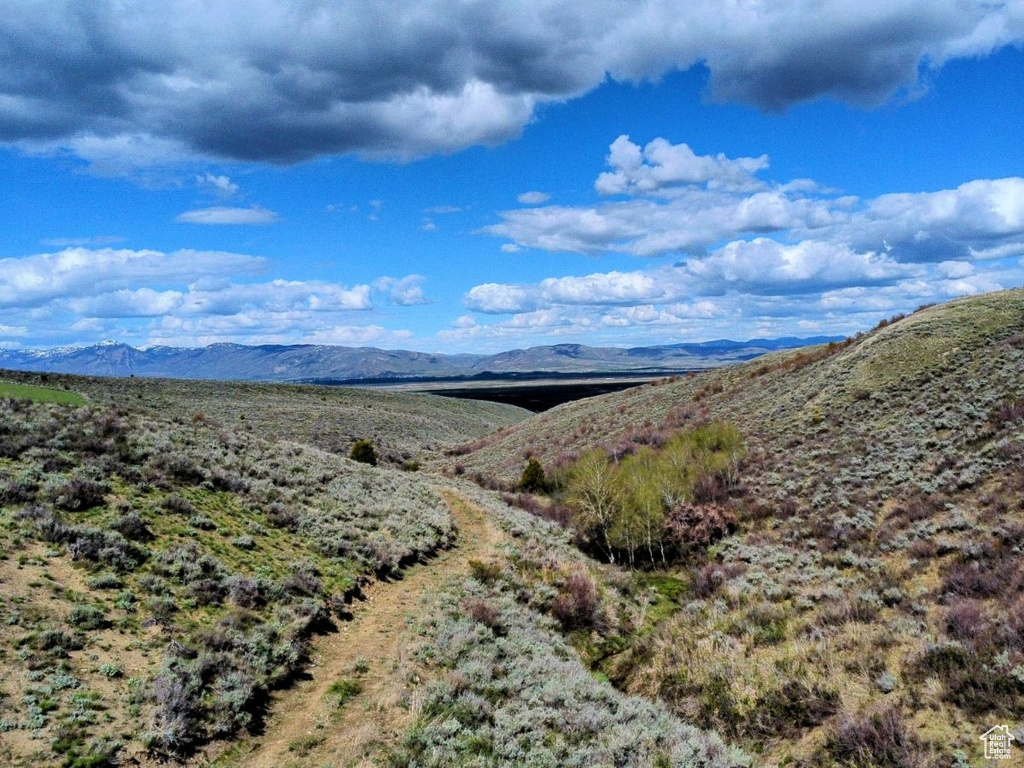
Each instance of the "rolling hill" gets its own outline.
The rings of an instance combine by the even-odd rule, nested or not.
[[[771,354],[751,362],[561,406],[452,453],[444,467],[493,487],[514,485],[530,455],[551,471],[596,447],[621,458],[710,419],[737,425],[747,445],[731,501],[739,528],[675,574],[693,590],[676,613],[624,650],[609,653],[598,667],[623,689],[658,699],[687,721],[710,728],[758,752],[764,765],[959,765],[979,758],[977,739],[994,722],[1018,723],[1024,704],[1024,606],[1019,597],[1024,571],[1019,548],[1024,500],[1024,290],[1017,289],[927,307],[844,343]]]
[[[242,429],[266,439],[294,441],[346,456],[357,439],[371,439],[385,462],[396,465],[424,460],[446,445],[479,438],[525,419],[531,412],[513,406],[476,400],[459,402],[427,394],[386,392],[365,388],[326,387],[237,382],[192,381],[172,379],[90,377],[73,375],[38,374],[12,371],[0,373],[0,378],[32,385],[44,384],[62,391],[81,393],[94,403],[162,417],[206,421],[225,429]]]

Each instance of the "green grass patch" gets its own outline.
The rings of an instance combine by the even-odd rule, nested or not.
[[[77,406],[85,404],[86,400],[78,393],[64,390],[0,381],[0,398],[26,399],[38,402],[64,404]]]
[[[332,683],[327,692],[327,697],[332,700],[337,708],[343,707],[347,702],[361,693],[363,689],[362,683],[356,679],[345,677]]]
[[[655,589],[659,597],[665,600],[676,602],[681,602],[690,589],[686,581],[670,574],[658,572],[643,573],[641,577],[644,584]]]
[[[690,591],[690,586],[688,582],[670,574],[658,571],[646,573],[638,573],[637,578],[641,585],[649,589],[653,589],[654,597],[648,608],[646,616],[648,629],[652,628],[677,612]]]
[[[314,750],[326,741],[326,736],[318,734],[310,734],[298,738],[292,741],[288,747],[289,751],[301,757],[306,757]]]

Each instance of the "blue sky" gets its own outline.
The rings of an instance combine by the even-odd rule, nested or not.
[[[759,336],[849,334],[924,303],[1024,284],[1024,3],[927,0],[690,3],[429,2],[352,5],[332,2],[42,1],[0,1],[0,348],[41,348],[114,339],[134,344],[316,343],[479,353],[560,341],[623,346]]]

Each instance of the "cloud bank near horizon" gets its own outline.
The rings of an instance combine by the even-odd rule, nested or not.
[[[412,336],[407,330],[390,330],[364,319],[375,317],[382,305],[405,306],[427,301],[422,288],[423,276],[383,277],[369,284],[347,286],[320,280],[256,280],[273,266],[266,258],[234,253],[186,250],[171,252],[144,250],[74,248],[24,257],[0,259],[0,324],[2,335],[16,339],[31,334],[61,343],[66,332],[105,336],[130,334],[152,344],[192,346],[224,341],[247,343],[394,343]],[[3,346],[21,346],[10,341]]]
[[[606,81],[654,80],[668,73],[700,65],[709,69],[711,97],[775,111],[822,96],[868,107],[920,88],[927,75],[953,59],[982,56],[1024,40],[1024,3],[940,0],[868,0],[852,5],[841,0],[788,3],[743,2],[715,5],[649,0],[626,4],[604,0],[584,5],[542,0],[497,3],[405,0],[384,4],[339,4],[327,1],[233,0],[201,5],[185,0],[60,0],[44,3],[0,0],[0,141],[33,152],[69,152],[99,168],[162,163],[197,158],[289,164],[319,156],[352,153],[380,159],[406,159],[501,143],[519,135],[541,104],[576,98]],[[648,181],[620,169],[607,179],[608,187],[638,188]]]

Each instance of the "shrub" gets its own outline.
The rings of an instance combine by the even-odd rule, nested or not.
[[[165,579],[153,574],[145,574],[138,578],[138,585],[140,589],[149,594],[154,595],[166,595],[170,593],[170,589]]]
[[[219,605],[225,598],[228,592],[227,588],[221,580],[214,578],[203,578],[192,582],[188,585],[187,590],[188,595],[200,606],[211,605]]]
[[[165,497],[161,504],[162,508],[169,512],[185,515],[194,515],[197,511],[193,504],[185,498],[175,495],[170,495]]]
[[[234,493],[242,493],[248,491],[250,487],[250,483],[238,475],[219,468],[214,468],[211,473],[210,484],[214,490],[226,491]]]
[[[717,473],[700,474],[693,482],[692,491],[692,497],[695,503],[704,504],[722,502],[729,498],[730,486],[726,478]]]
[[[238,671],[231,671],[217,677],[207,702],[206,719],[210,722],[212,734],[216,736],[228,736],[249,725],[252,718],[250,711],[256,690],[255,682],[246,674]]]
[[[524,510],[535,516],[548,520],[566,528],[572,524],[573,512],[570,508],[559,503],[543,503],[538,497],[528,493],[502,493],[501,498],[507,504]]]
[[[781,687],[772,689],[764,693],[759,699],[751,729],[760,736],[770,738],[819,725],[836,712],[839,706],[840,696],[834,689],[824,687],[816,683],[812,684],[800,679],[791,679],[783,683]]]
[[[159,596],[151,598],[147,601],[146,606],[150,616],[147,622],[161,626],[170,626],[173,620],[173,616],[178,610],[176,602],[170,597]]]
[[[253,579],[235,574],[224,580],[224,585],[228,592],[228,596],[232,603],[243,608],[257,608],[264,602],[259,583]]]
[[[721,587],[725,583],[726,577],[719,563],[706,563],[696,568],[692,574],[692,587],[695,598],[706,599],[714,595]]]
[[[201,484],[207,478],[204,470],[188,457],[171,454],[160,458],[157,462],[157,466],[179,482],[195,485]]]
[[[956,562],[949,567],[944,577],[943,590],[946,594],[970,598],[987,598],[1015,591],[1021,580],[1016,558],[1002,553],[988,552],[983,560],[972,560]]]
[[[496,562],[487,562],[474,559],[470,559],[468,564],[472,575],[476,580],[485,585],[489,586],[495,584],[500,578],[503,573],[503,569],[500,563]]]
[[[133,613],[136,609],[137,599],[134,593],[128,590],[124,590],[119,593],[115,601],[115,607],[119,608],[128,613]]]
[[[341,708],[350,700],[361,693],[363,689],[362,683],[355,679],[346,677],[335,681],[328,687],[327,696],[332,699],[336,708]]]
[[[133,571],[149,557],[148,550],[125,539],[120,534],[90,527],[76,527],[66,529],[67,548],[73,560],[83,560],[104,565],[118,572]]]
[[[152,685],[152,696],[156,706],[155,717],[158,728],[144,739],[150,750],[170,755],[180,755],[202,735],[199,723],[201,715],[201,705],[200,700],[202,683],[193,665],[172,657],[165,663],[164,667],[154,679]]]
[[[523,471],[519,484],[519,489],[526,492],[543,492],[547,490],[548,484],[543,467],[537,459],[531,456],[528,461]]]
[[[320,577],[320,572],[315,563],[307,560],[291,563],[289,575],[283,581],[285,587],[289,592],[302,596],[317,597],[323,592],[323,583]]]
[[[503,634],[504,629],[501,625],[499,611],[491,604],[487,601],[481,598],[471,598],[466,601],[465,606],[466,613],[472,620],[489,628],[496,634]]]
[[[823,747],[824,753],[832,759],[852,768],[914,768],[932,765],[932,757],[926,747],[907,727],[899,710],[892,708],[859,714],[844,713],[830,732]]]
[[[121,765],[121,746],[119,742],[101,738],[90,739],[86,744],[83,730],[79,727],[59,726],[56,731],[56,737],[51,746],[54,752],[64,757],[60,765],[70,768],[105,768]]]
[[[104,628],[109,624],[102,610],[90,605],[76,605],[72,609],[68,617],[68,623],[80,629],[91,630],[96,630]]]
[[[785,640],[788,621],[788,614],[783,606],[767,603],[758,603],[749,608],[742,620],[737,621],[733,629],[734,634],[750,633],[753,644],[760,645],[773,645]]]
[[[9,481],[4,483],[0,483],[0,507],[26,503],[30,503],[35,501],[39,488],[39,484],[34,481],[23,479]]]
[[[273,526],[278,528],[282,528],[292,532],[296,532],[301,524],[298,516],[279,502],[273,502],[266,511],[266,515],[268,523]]]
[[[863,593],[855,596],[849,595],[844,597],[839,604],[829,607],[820,614],[818,621],[822,626],[841,626],[851,622],[864,623],[868,624],[876,620],[880,612],[880,600],[873,599],[871,594]]]
[[[55,506],[70,511],[81,511],[100,506],[104,503],[105,496],[109,491],[109,487],[104,484],[87,479],[75,478],[56,488],[52,493]]]
[[[671,510],[666,521],[666,540],[677,551],[684,554],[697,549],[703,549],[735,531],[737,522],[735,514],[730,510],[718,504],[703,504],[686,503],[678,505]]]
[[[353,446],[350,452],[349,458],[355,461],[375,466],[377,465],[378,457],[372,442],[366,439],[359,439]]]
[[[314,750],[326,741],[326,737],[321,734],[310,734],[301,736],[289,743],[288,750],[294,753],[300,757],[306,757]]]
[[[123,582],[120,577],[112,573],[102,573],[87,580],[87,585],[92,589],[102,590],[109,589],[119,589],[123,587]]]
[[[52,543],[66,543],[71,539],[74,529],[64,524],[50,509],[39,506],[32,506],[19,511],[13,516],[17,520],[24,520],[30,523],[35,533],[41,540]]]
[[[570,576],[552,604],[552,613],[566,630],[592,628],[596,622],[599,610],[599,597],[597,588],[592,579],[584,573],[575,573]]]
[[[43,630],[34,640],[34,647],[38,650],[50,652],[58,656],[66,656],[68,651],[81,649],[83,645],[82,641],[74,635],[63,629],[52,628]]]
[[[900,501],[886,517],[886,519],[893,519],[904,524],[914,523],[931,517],[945,506],[945,501],[941,496],[933,495],[917,494],[908,497]]]
[[[1009,669],[1001,668],[991,651],[976,651],[957,640],[929,646],[921,656],[910,668],[911,678],[920,681],[929,676],[936,675],[944,684],[943,699],[978,717],[993,711],[1016,711],[1024,702],[1024,682],[1016,678]]]
[[[136,511],[130,511],[118,517],[108,526],[113,530],[119,533],[127,539],[139,542],[150,542],[154,537],[147,524]]]
[[[1016,424],[1024,420],[1024,398],[1007,399],[993,411],[990,419],[997,429]]]
[[[952,639],[975,646],[979,645],[986,635],[985,630],[988,623],[983,602],[967,599],[960,599],[954,601],[949,607],[946,617],[946,629],[948,634]]]

